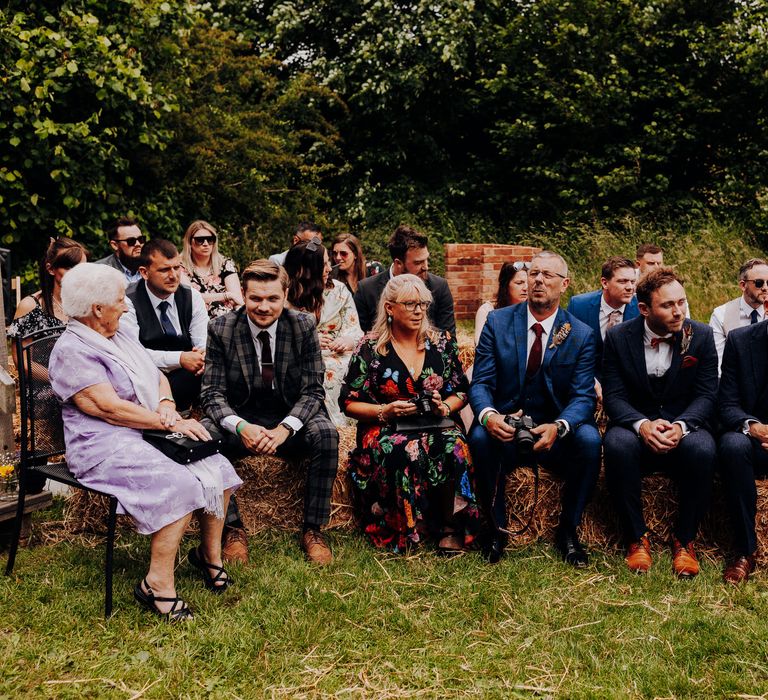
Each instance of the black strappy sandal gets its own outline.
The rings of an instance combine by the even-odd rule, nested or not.
[[[204,583],[207,589],[217,594],[223,593],[233,582],[226,570],[222,567],[206,562],[201,556],[197,547],[190,549],[188,556],[189,563],[200,571],[203,577]],[[214,569],[217,572],[215,576],[211,576],[210,569]]]
[[[172,598],[155,596],[146,579],[136,585],[134,589],[134,596],[137,602],[151,612],[166,619],[167,622],[172,623],[192,621],[194,616],[189,606],[181,598],[177,597]],[[156,607],[156,602],[169,602],[174,604],[166,614]],[[146,590],[142,589],[142,582]]]

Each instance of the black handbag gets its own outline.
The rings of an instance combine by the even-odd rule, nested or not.
[[[395,430],[400,433],[417,432],[421,432],[435,430],[440,430],[457,427],[455,423],[450,417],[442,417],[431,414],[416,415],[398,418],[395,424]]]
[[[220,452],[222,440],[218,439],[206,441],[192,439],[181,433],[147,429],[143,431],[143,439],[159,450],[168,457],[181,464],[188,464],[194,461],[200,460]]]

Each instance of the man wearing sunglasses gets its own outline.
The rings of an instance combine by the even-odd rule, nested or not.
[[[291,243],[291,247],[303,242],[308,242],[316,238],[322,243],[322,232],[319,226],[313,222],[307,221],[302,221],[297,226],[292,236]],[[284,265],[288,250],[269,256],[269,261],[279,265]]]
[[[428,237],[407,225],[400,225],[389,238],[388,247],[392,260],[390,269],[360,281],[354,299],[363,332],[370,332],[377,315],[379,300],[386,284],[392,277],[405,273],[413,274],[422,279],[433,295],[433,301],[428,312],[428,316],[433,325],[440,330],[447,330],[455,337],[455,323],[453,299],[446,280],[429,272],[429,264]]]
[[[142,248],[146,240],[139,227],[136,218],[124,217],[116,220],[107,232],[109,244],[114,253],[96,262],[100,264],[106,264],[118,270],[125,275],[127,286],[141,280],[141,276],[138,270]]]
[[[738,283],[742,292],[741,296],[715,308],[711,316],[709,324],[713,331],[718,357],[718,368],[722,365],[724,350],[728,334],[734,329],[758,323],[766,318],[764,305],[768,299],[768,262],[759,258],[752,258],[744,263],[739,270]]]

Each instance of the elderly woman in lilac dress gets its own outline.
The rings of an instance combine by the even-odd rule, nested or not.
[[[191,608],[175,593],[174,568],[179,543],[194,512],[200,524],[201,543],[190,551],[187,558],[202,576],[208,590],[221,594],[232,582],[221,564],[221,532],[230,494],[242,483],[229,462],[219,454],[185,465],[173,461],[143,439],[142,429],[175,431],[197,440],[211,439],[205,428],[196,421],[178,416],[167,379],[155,366],[136,338],[119,328],[120,316],[126,311],[124,276],[108,266],[86,263],[74,267],[62,282],[62,306],[70,322],[51,353],[49,371],[52,388],[61,402],[69,469],[85,485],[116,496],[122,511],[132,516],[139,533],[152,535],[149,571],[133,590],[136,600],[144,607],[172,622],[192,620]]]

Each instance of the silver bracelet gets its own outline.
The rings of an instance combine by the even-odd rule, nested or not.
[[[160,403],[164,401],[169,401],[173,403],[174,404],[176,404],[176,402],[172,396],[164,396],[159,399],[158,403]]]

